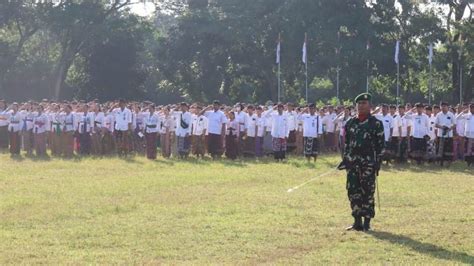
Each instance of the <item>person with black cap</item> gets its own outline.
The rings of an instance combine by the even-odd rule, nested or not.
[[[426,158],[427,142],[429,139],[428,130],[429,132],[429,119],[427,115],[423,113],[423,106],[420,102],[415,104],[416,110],[416,114],[412,115],[411,118],[412,135],[411,137],[412,141],[411,150],[411,156],[419,165]]]
[[[226,115],[220,110],[220,106],[221,106],[219,101],[215,100],[212,106],[208,106],[208,107],[201,111],[201,114],[206,116],[208,119],[208,151],[213,159],[221,157],[223,153],[223,143],[225,135],[225,124],[227,121]]]
[[[384,128],[381,121],[371,115],[371,94],[364,93],[357,96],[355,100],[357,107],[358,115],[348,120],[345,126],[345,147],[343,159],[338,169],[347,171],[347,184],[346,186],[354,220],[354,224],[346,229],[348,230],[365,231],[370,230],[370,221],[375,215],[375,201],[374,196],[376,185],[376,176],[380,168],[380,163],[385,144],[384,137]],[[362,218],[364,218],[364,222],[362,224]]]
[[[437,113],[435,125],[438,130],[438,139],[437,156],[439,160],[441,166],[443,166],[445,161],[447,161],[449,165],[453,159],[453,130],[455,126],[455,118],[453,113],[449,111],[449,105],[445,102],[441,102],[441,112]]]
[[[320,117],[316,111],[315,104],[310,104],[308,107],[308,113],[300,115],[299,120],[301,120],[303,124],[303,141],[304,145],[303,147],[305,156],[309,162],[312,157],[315,163],[316,162],[319,150],[319,137],[323,134],[322,125],[323,124]]]

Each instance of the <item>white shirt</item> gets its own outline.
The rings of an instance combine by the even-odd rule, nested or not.
[[[455,125],[455,118],[453,113],[448,111],[445,115],[443,112],[438,113],[436,117],[436,125],[443,127],[444,126],[450,127],[454,125]],[[453,131],[451,128],[448,132],[447,135],[443,136],[443,132],[444,130],[440,128],[438,128],[438,137],[453,137]]]
[[[255,114],[251,115],[248,115],[248,119],[247,117],[245,128],[247,129],[247,136],[251,137],[255,137],[256,135],[257,119],[257,115]]]
[[[408,135],[409,120],[405,115],[401,117],[402,116],[398,115],[394,118],[393,131],[392,137],[407,137]],[[401,127],[401,131],[400,133],[400,129]]]
[[[239,131],[241,132],[245,131],[247,122],[249,118],[247,113],[242,111],[238,112],[235,112],[235,120],[238,122],[239,126]]]
[[[257,137],[263,137],[265,133],[266,120],[267,120],[266,118],[262,116],[260,117],[256,116],[257,135]]]
[[[429,118],[427,115],[422,113],[421,115],[415,114],[411,116],[411,120],[412,136],[419,139],[425,137],[423,136],[429,135],[429,129],[430,125]]]
[[[303,137],[308,137],[317,138],[319,134],[320,135],[323,134],[323,122],[320,117],[316,112],[314,115],[308,114],[304,114],[300,116],[301,121],[302,119],[303,125]]]
[[[33,128],[33,121],[35,114],[35,113],[24,110],[20,111],[20,113],[22,116],[23,117],[22,130],[32,130]]]
[[[114,123],[115,115],[113,113],[109,113],[106,115],[104,115],[104,119],[102,125],[102,127],[106,129],[109,132],[114,132]]]
[[[272,129],[271,134],[273,138],[287,138],[289,135],[288,120],[287,116],[283,114],[281,115],[277,114],[272,114]]]
[[[207,111],[203,114],[208,118],[208,132],[211,134],[218,134],[218,135],[222,134],[222,125],[226,123],[227,119],[224,113],[220,110],[216,111],[212,110],[214,111]]]
[[[288,130],[291,131],[296,130],[297,122],[297,115],[296,111],[292,111],[290,112],[286,111],[284,114],[287,116],[288,124]]]
[[[430,140],[435,140],[436,138],[436,126],[435,128],[436,121],[436,117],[433,115],[432,114],[429,118],[429,123],[428,134],[430,138]]]
[[[10,115],[9,120],[8,131],[11,132],[17,132],[21,131],[22,127],[22,119],[23,119],[22,115],[18,112],[14,113],[12,112]]]
[[[191,134],[192,126],[192,116],[190,112],[183,112],[185,113],[179,112],[179,115],[177,115],[176,126],[176,135],[180,137],[184,137],[189,135]],[[185,124],[187,124],[187,127],[186,128],[182,127],[182,122]]]
[[[154,112],[153,114],[147,113],[145,117],[144,118],[145,128],[145,132],[148,133],[156,133],[160,131],[161,119],[158,113]]]
[[[33,133],[39,134],[42,133],[46,132],[48,130],[46,130],[49,123],[48,118],[46,114],[42,113],[43,114],[36,115],[33,120],[34,125],[33,128]]]
[[[80,134],[81,133],[91,133],[94,123],[94,114],[89,112],[87,113],[82,113],[79,118],[77,128]]]
[[[456,132],[458,136],[464,137],[465,125],[465,120],[463,116],[463,114],[459,114],[456,118]],[[459,117],[460,119],[457,118]]]
[[[76,117],[72,112],[68,114],[64,113],[62,122],[63,122],[62,126],[62,130],[65,132],[69,132],[77,130],[76,129]]]
[[[8,126],[9,122],[10,111],[4,110],[0,110],[0,126]]]
[[[129,124],[133,123],[132,122],[132,115],[131,111],[127,108],[121,109],[122,108],[117,108],[113,110],[115,123],[115,130],[123,131],[127,131],[129,128]]]
[[[334,133],[335,131],[335,119],[337,116],[335,112],[331,113],[328,113],[324,116],[323,121],[324,127],[325,125],[326,132],[330,133]]]
[[[376,118],[382,122],[384,129],[384,137],[386,142],[389,141],[390,137],[391,137],[390,134],[391,129],[394,127],[394,120],[392,116],[388,113],[384,116],[383,114],[379,114],[375,115]]]
[[[201,136],[207,129],[208,125],[208,118],[203,115],[199,115],[201,116],[195,116],[195,118],[193,121],[193,125],[192,134],[197,136]]]
[[[97,112],[99,113],[94,113],[94,126],[93,131],[95,132],[101,130],[99,129],[103,127],[104,119],[105,121],[105,116],[103,112]]]
[[[64,123],[64,114],[59,112],[55,112],[57,113],[51,113],[50,119],[52,130],[52,132],[62,131],[63,130],[62,126]]]
[[[463,115],[465,122],[464,136],[468,138],[474,138],[474,114],[472,113],[467,114]]]

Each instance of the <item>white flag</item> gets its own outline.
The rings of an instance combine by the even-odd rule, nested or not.
[[[429,48],[429,57],[428,57],[430,65],[432,63],[433,55],[433,45],[434,44],[430,43]]]
[[[276,52],[276,64],[280,64],[280,40],[279,40],[277,45]]]
[[[400,42],[401,41],[397,40],[395,50],[395,54],[394,59],[396,64],[399,64],[399,48]]]
[[[307,38],[305,34],[305,38],[302,50],[302,61],[305,65],[307,62]]]

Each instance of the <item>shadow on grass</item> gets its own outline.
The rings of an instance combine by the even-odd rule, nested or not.
[[[393,244],[401,245],[409,248],[421,254],[428,255],[435,258],[451,261],[461,263],[472,265],[474,264],[474,257],[464,252],[451,251],[439,246],[432,244],[428,243],[424,243],[406,236],[394,234],[389,232],[377,231],[370,231],[369,234],[374,237],[380,240],[387,241]]]

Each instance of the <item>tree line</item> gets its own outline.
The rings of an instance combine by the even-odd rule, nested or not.
[[[282,100],[303,103],[305,92],[305,67],[301,60],[301,51],[305,34],[307,34],[309,101],[322,103],[335,102],[336,73],[339,68],[339,83],[341,100],[350,99],[366,89],[368,76],[368,87],[377,102],[395,102],[397,65],[393,61],[395,42],[400,40],[400,85],[402,102],[413,101],[427,102],[430,83],[433,89],[433,101],[447,100],[453,103],[472,100],[474,83],[472,3],[468,0],[415,1],[409,0],[167,0],[155,1],[156,10],[151,17],[140,17],[129,9],[137,0],[108,0],[54,1],[9,0],[0,2],[0,97],[9,100],[50,99],[98,99],[102,101],[119,98],[138,100],[149,99],[159,103],[169,103],[183,100],[207,102],[216,99],[226,102],[262,103],[277,98],[277,68],[275,54],[278,35],[281,35],[281,82]],[[428,48],[431,43],[435,46],[431,75],[428,62]]]

